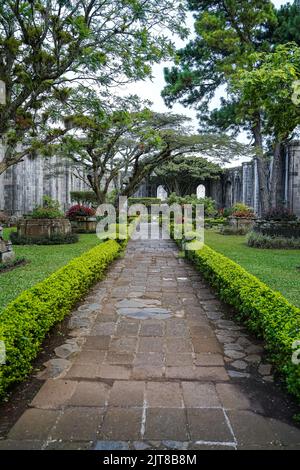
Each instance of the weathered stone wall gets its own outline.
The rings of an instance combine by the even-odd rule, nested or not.
[[[253,208],[256,214],[261,215],[258,179],[256,161],[247,163],[243,163],[242,167],[225,170],[222,180],[222,191],[217,191],[215,197],[218,207],[229,207],[238,202],[242,202]],[[277,205],[284,205],[300,217],[300,141],[295,141],[290,143],[288,147],[282,153],[280,167],[280,172],[281,176],[279,182],[277,196]],[[220,183],[211,183],[217,187]],[[211,192],[214,192],[212,188]]]
[[[88,188],[82,180],[75,177],[72,172],[67,163],[54,157],[50,159],[41,158],[31,159],[27,158],[22,162],[8,169],[4,174],[0,175],[0,210],[4,210],[8,213],[19,217],[33,210],[34,207],[41,203],[44,195],[47,195],[54,199],[59,201],[62,210],[64,211],[70,207],[71,203],[70,192],[73,191],[87,190]],[[1,148],[0,152],[4,152]]]
[[[257,215],[261,215],[257,167],[256,161],[244,163],[240,167],[227,169],[218,181],[210,180],[205,182],[206,192],[206,196],[212,197],[216,202],[218,208],[230,207],[237,202],[242,202],[253,208]],[[284,205],[300,217],[300,141],[294,141],[282,152],[280,170],[281,176],[278,187],[277,200],[277,205]],[[156,196],[156,185],[150,186],[146,181],[140,188],[137,195],[145,197],[150,196]]]
[[[65,210],[71,205],[70,192],[89,189],[82,180],[75,177],[66,162],[53,158],[47,160],[42,158],[28,159],[9,169],[4,175],[0,175],[0,211],[4,210],[10,214],[20,216],[29,212],[37,205],[41,203],[43,195],[47,195],[59,201],[62,209]],[[227,169],[219,181],[205,181],[206,195],[216,200],[218,208],[230,207],[237,202],[242,202],[255,209],[256,214],[260,215],[259,190],[256,163],[254,162],[245,163],[240,167]],[[281,165],[281,179],[279,183],[277,198],[277,203],[285,205],[300,217],[300,141],[293,141],[282,154]],[[145,181],[135,195],[144,197],[149,196],[156,197],[157,186]],[[0,159],[3,151],[0,146]]]

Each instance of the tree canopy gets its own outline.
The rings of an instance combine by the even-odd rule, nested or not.
[[[26,155],[34,151],[38,143],[53,141],[57,136],[56,132],[45,128],[41,114],[50,98],[67,99],[70,85],[80,82],[88,86],[94,83],[104,87],[132,80],[142,79],[150,75],[152,64],[173,55],[173,44],[162,31],[170,31],[183,37],[186,33],[184,26],[184,11],[181,1],[131,0],[122,1],[114,0],[7,0],[0,5],[0,78],[6,85],[6,102],[0,105],[0,135],[5,148],[5,154],[0,164],[0,174],[12,165],[16,164]]]
[[[291,137],[299,122],[299,108],[293,98],[295,81],[299,80],[299,59],[298,33],[294,27],[289,27],[289,39],[295,40],[284,48],[279,44],[287,42],[284,32],[285,17],[289,19],[290,25],[294,25],[300,12],[299,1],[277,11],[270,0],[225,0],[221,2],[207,0],[201,3],[191,0],[188,5],[194,10],[196,38],[182,50],[178,51],[177,64],[170,70],[164,71],[167,84],[162,94],[167,104],[171,106],[176,100],[187,106],[195,106],[198,112],[200,128],[204,131],[215,131],[230,132],[235,136],[242,130],[246,130],[252,138],[257,163],[262,212],[266,211],[274,202],[273,196],[276,192],[281,144]],[[209,104],[221,85],[223,90],[220,106],[212,110]]]
[[[88,93],[82,88],[73,92],[74,106],[71,97],[68,102],[69,108],[77,111],[72,114],[64,115],[64,121],[69,131],[61,140],[60,145],[50,146],[50,151],[68,158],[72,163],[73,171],[87,183],[95,193],[99,203],[104,202],[108,192],[113,186],[116,190],[116,195],[131,196],[146,176],[151,174],[157,167],[167,161],[182,155],[191,153],[206,154],[223,161],[247,153],[248,148],[238,143],[226,135],[193,135],[188,125],[189,119],[185,116],[168,113],[156,113],[149,108],[146,103],[134,96],[123,98],[115,98],[112,102],[101,99],[96,92],[91,89]],[[84,175],[81,175],[81,168],[85,169]]]
[[[198,185],[202,183],[207,179],[218,179],[222,173],[222,169],[218,164],[211,162],[204,158],[199,156],[179,156],[167,162],[155,169],[151,180],[164,186],[168,193],[175,193],[179,196],[184,196],[194,194]]]

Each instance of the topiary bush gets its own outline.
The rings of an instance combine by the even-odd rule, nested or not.
[[[24,379],[31,370],[33,360],[38,354],[42,343],[46,335],[54,325],[62,320],[88,291],[93,284],[103,278],[105,269],[119,253],[121,248],[116,241],[110,240],[97,246],[79,257],[74,259],[40,283],[25,291],[6,307],[0,315],[0,341],[4,341],[6,352],[6,363],[0,366],[0,396],[4,396],[9,386]]]
[[[300,309],[292,305],[279,293],[271,289],[236,263],[204,245],[203,250],[186,252],[187,257],[193,260],[197,268],[218,292],[222,300],[233,306],[237,310],[239,319],[256,335],[264,339],[266,348],[273,364],[284,379],[289,391],[300,400],[300,365],[293,364],[292,357],[294,352],[293,345],[296,341],[300,341]]]

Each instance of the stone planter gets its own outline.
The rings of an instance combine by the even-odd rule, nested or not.
[[[6,263],[14,260],[15,258],[15,254],[12,247],[12,243],[10,241],[8,242],[5,241],[0,238],[0,263]]]
[[[228,222],[229,226],[238,231],[242,229],[243,230],[248,231],[252,230],[256,220],[253,216],[253,218],[241,217],[234,217],[232,216],[228,218]]]
[[[72,230],[71,225],[69,220],[64,218],[58,218],[56,219],[21,219],[19,222],[17,227],[18,231],[18,236],[23,237],[35,239],[44,238],[50,238],[57,235],[65,236],[71,234]]]
[[[255,223],[253,228],[254,232],[259,233],[263,235],[274,237],[295,238],[300,238],[300,221],[277,221],[257,220]]]
[[[81,216],[83,217],[76,217],[76,219],[71,220],[71,224],[73,232],[78,233],[96,233],[97,221],[96,217],[87,217]]]

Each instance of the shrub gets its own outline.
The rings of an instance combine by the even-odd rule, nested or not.
[[[219,211],[221,215],[222,216],[226,218],[227,218],[232,215],[233,210],[231,209],[233,208],[223,208],[225,209],[221,209],[221,211]]]
[[[212,227],[216,226],[223,225],[227,222],[227,219],[223,217],[218,217],[220,218],[205,218],[205,227],[209,228]]]
[[[60,211],[58,202],[53,200],[49,197],[44,195],[43,200],[43,204],[42,206],[38,206],[34,209],[30,215],[31,218],[38,219],[43,219],[45,218],[50,219],[63,218],[64,216],[62,212]]]
[[[232,216],[238,218],[252,218],[254,217],[254,213],[249,211],[236,211],[232,213]]]
[[[265,344],[271,360],[278,371],[284,378],[289,391],[300,400],[300,366],[292,363],[293,343],[300,339],[300,310],[291,304],[279,293],[272,290],[236,263],[208,247],[204,246],[203,250],[195,251],[188,251],[186,255],[195,262],[197,268],[219,293],[222,300],[233,306],[238,312],[238,318],[254,333],[265,340]]]
[[[4,341],[6,350],[6,364],[0,367],[0,396],[3,396],[9,386],[24,379],[31,370],[31,362],[38,354],[42,343],[50,329],[67,315],[78,301],[86,294],[92,285],[103,277],[105,268],[119,254],[120,246],[117,242],[110,240],[99,245],[70,262],[47,278],[30,289],[24,292],[6,307],[0,316],[0,341]]]
[[[300,249],[300,238],[291,238],[276,236],[263,235],[262,233],[254,232],[253,231],[248,234],[247,241],[248,246],[252,247],[268,249]]]
[[[254,217],[254,213],[253,209],[246,205],[242,203],[237,203],[232,207],[231,214],[233,217],[242,218],[252,218]]]
[[[273,221],[293,221],[297,220],[297,216],[290,210],[282,206],[275,208],[271,208],[268,212],[264,213],[262,217],[264,220]]]
[[[68,234],[56,234],[49,237],[45,236],[37,238],[37,237],[33,238],[19,235],[17,232],[10,232],[10,239],[14,245],[53,245],[66,244],[70,244],[78,242],[79,238],[77,234],[72,233]]]
[[[95,215],[95,211],[94,209],[83,205],[78,204],[69,208],[69,209],[66,214],[66,217],[72,220],[75,219],[77,218],[75,217],[91,217]]]
[[[92,191],[74,191],[70,192],[71,200],[77,202],[78,205],[91,204],[97,206],[97,199],[96,194]]]
[[[136,198],[132,197],[128,199],[128,205],[130,206],[136,204],[142,204],[146,206],[146,207],[150,207],[152,204],[159,205],[162,203],[161,199],[153,197],[146,197]]]
[[[182,196],[177,196],[176,193],[171,193],[166,202],[170,205],[175,204],[179,204],[183,206],[185,204],[190,204],[194,206],[203,204],[204,206],[204,210],[205,216],[209,217],[213,217],[218,214],[217,213],[215,200],[209,197],[206,197],[198,199],[196,195],[187,196],[181,197]]]

